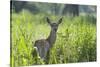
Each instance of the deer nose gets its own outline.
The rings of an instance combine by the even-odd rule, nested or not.
[[[57,28],[55,28],[55,31],[57,31]]]

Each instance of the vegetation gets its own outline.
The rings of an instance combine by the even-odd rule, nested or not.
[[[77,16],[72,18],[65,16],[63,16],[63,20],[58,29],[57,34],[57,38],[56,42],[50,52],[50,59],[48,60],[48,64],[57,64],[68,63],[85,62],[96,61],[96,21],[94,17],[92,16],[86,15],[84,16]],[[42,64],[46,64],[44,61],[39,58],[38,57],[38,53],[36,53],[36,51],[34,47],[34,43],[37,39],[46,38],[47,38],[50,32],[50,28],[46,20],[45,19],[47,15],[42,13],[34,14],[31,13],[27,11],[21,11],[23,12],[15,13],[13,11],[11,18],[11,66],[14,67],[18,66],[33,65]],[[58,17],[59,16],[49,15],[49,17],[53,20],[57,19]]]

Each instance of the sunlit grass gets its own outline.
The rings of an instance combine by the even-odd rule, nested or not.
[[[50,60],[47,62],[50,64],[57,64],[68,63],[79,62],[83,62],[96,61],[96,22],[90,22],[88,18],[84,18],[87,16],[82,17],[82,16],[72,18],[68,18],[65,16],[63,16],[63,20],[58,29],[57,34],[57,38],[56,42],[50,52]],[[10,33],[12,33],[11,37],[12,41],[11,50],[12,50],[11,57],[11,63],[12,67],[21,66],[29,65],[42,64],[47,64],[41,60],[43,59],[38,58],[38,55],[35,50],[34,46],[34,42],[38,39],[47,38],[49,35],[50,31],[50,27],[46,21],[45,18],[46,16],[42,14],[37,14],[35,15],[28,12],[22,12],[18,14],[14,13],[12,13],[12,19],[11,23],[12,29],[11,27],[12,32]],[[50,16],[51,19],[55,20],[57,16]],[[34,53],[31,52],[33,51]]]

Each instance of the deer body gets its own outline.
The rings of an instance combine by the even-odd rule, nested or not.
[[[51,31],[50,34],[47,39],[36,40],[34,46],[37,47],[37,52],[38,52],[41,59],[45,59],[48,51],[50,50],[51,47],[52,49],[54,42],[55,44],[56,38],[56,34],[58,27],[59,23],[60,24],[62,20],[62,18],[56,23],[51,23],[48,17],[47,20],[48,24],[49,23],[51,27]]]

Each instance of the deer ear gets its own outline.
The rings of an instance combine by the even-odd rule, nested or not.
[[[62,16],[58,22],[59,25],[62,21]]]
[[[46,19],[49,24],[51,23],[49,18],[47,17]]]

